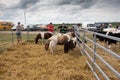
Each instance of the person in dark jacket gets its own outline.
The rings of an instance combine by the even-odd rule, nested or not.
[[[66,33],[68,31],[68,27],[63,23],[62,25],[58,27],[58,29],[60,32],[61,33]]]

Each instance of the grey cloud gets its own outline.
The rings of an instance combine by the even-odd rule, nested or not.
[[[4,10],[6,11],[2,12],[2,16],[1,14],[0,19],[4,19],[2,20],[6,19],[10,19],[8,20],[16,18],[16,17],[20,15],[16,13],[19,11],[15,10]]]
[[[26,9],[28,15],[32,15],[33,17],[31,18],[30,16],[31,21],[32,20],[34,19],[31,19],[37,16],[39,17],[51,16],[51,18],[57,17],[56,21],[62,18],[61,17],[61,16],[64,17],[63,19],[64,21],[64,18],[68,18],[67,19],[70,17],[71,19],[75,18],[75,20],[78,16],[80,18],[80,17],[85,15],[86,17],[88,15],[87,19],[84,17],[81,18],[82,20],[87,20],[88,18],[89,17],[91,21],[91,17],[88,16],[94,15],[93,16],[93,17],[96,16],[104,15],[105,14],[107,16],[105,13],[116,16],[118,14],[119,16],[120,10],[119,12],[120,4],[120,0],[19,0],[19,2],[14,4],[15,5],[12,5],[12,0],[11,1],[11,3],[8,4],[11,4],[8,8],[6,3],[6,6],[4,3],[4,6],[1,2],[0,5],[0,15],[1,13],[0,19],[7,19],[5,20],[10,19],[8,20],[15,18],[15,20],[17,16],[22,16],[18,13],[21,11],[21,13],[25,11]],[[55,15],[53,16],[49,15],[49,13],[53,14],[57,14],[59,15]],[[117,10],[117,14],[115,15],[114,12],[116,12]],[[107,19],[106,17],[106,19],[103,17],[106,21]],[[92,13],[90,12],[91,10],[92,12]],[[99,14],[96,13],[100,12],[99,13]],[[69,15],[71,16],[67,16],[68,15]],[[86,12],[86,15],[85,14]],[[34,14],[36,15],[33,15]],[[39,15],[40,13],[40,16]],[[96,20],[96,17],[95,18]]]
[[[58,5],[62,5],[71,4],[76,4],[83,3],[85,1],[83,0],[58,0],[57,3]]]
[[[17,5],[13,7],[16,8],[25,9],[35,5],[37,3],[41,1],[39,0],[19,0],[21,1],[17,4],[15,4]]]
[[[94,3],[93,0],[86,0],[86,1],[80,4],[82,9],[86,9],[91,7],[91,5],[92,7]]]
[[[105,0],[106,2],[105,3],[108,4],[108,6],[116,7],[116,8],[120,8],[120,0]],[[103,2],[104,3],[104,1]],[[107,5],[106,6],[107,6]]]
[[[7,6],[1,3],[0,4],[0,10],[6,9],[4,8]]]
[[[110,8],[108,9],[113,8],[120,8],[120,0],[99,0],[97,4],[96,3],[96,8]]]
[[[78,5],[82,8],[85,9],[90,7],[97,1],[95,0],[58,0],[60,1],[56,2],[56,4],[61,5]]]

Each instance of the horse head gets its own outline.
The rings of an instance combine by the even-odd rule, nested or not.
[[[75,33],[73,32],[71,32],[71,36],[74,37],[75,37]]]
[[[65,33],[68,35],[72,38],[75,37],[75,33],[73,31],[71,32]]]
[[[49,46],[49,43],[45,43],[45,50],[48,50]]]
[[[42,38],[40,33],[36,36],[35,41],[36,45],[37,44],[39,39],[41,39]]]
[[[47,42],[45,44],[45,50],[48,50],[49,46],[49,44],[51,40],[47,40]]]
[[[39,39],[46,39],[50,38],[53,34],[52,34],[48,32],[42,32],[38,34],[35,39],[35,43],[37,44]]]

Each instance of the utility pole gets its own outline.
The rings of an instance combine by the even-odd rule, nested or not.
[[[26,27],[26,10],[24,13],[24,21]]]
[[[29,26],[26,25],[26,10],[24,13],[24,19],[25,27],[27,27],[27,41],[29,41]]]

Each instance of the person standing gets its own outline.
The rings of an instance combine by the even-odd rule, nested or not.
[[[80,37],[81,33],[80,35],[81,24],[74,24],[73,27],[74,32],[76,33],[76,37],[78,42],[81,43]],[[87,43],[86,39],[84,37],[83,42]]]
[[[75,24],[71,26],[74,28],[73,29],[77,31],[80,31],[80,24]]]
[[[100,31],[103,31],[104,27],[105,29],[105,24],[104,23],[102,24],[101,25]]]
[[[112,28],[112,24],[110,24],[109,23],[108,28]]]
[[[54,25],[51,23],[47,25],[48,30],[52,35],[54,32]]]
[[[23,29],[23,25],[19,24],[21,23],[19,21],[18,24],[16,27],[16,32],[17,40],[17,44],[18,44],[22,42],[21,36],[21,32],[24,28]]]
[[[116,29],[120,30],[120,22],[119,25],[116,26]]]
[[[65,26],[64,22],[62,25],[58,27],[59,32],[62,33],[66,33],[68,31],[68,27],[66,26]]]
[[[73,26],[73,30],[76,32],[77,40],[79,40],[78,37],[80,38],[80,24],[74,24]]]

